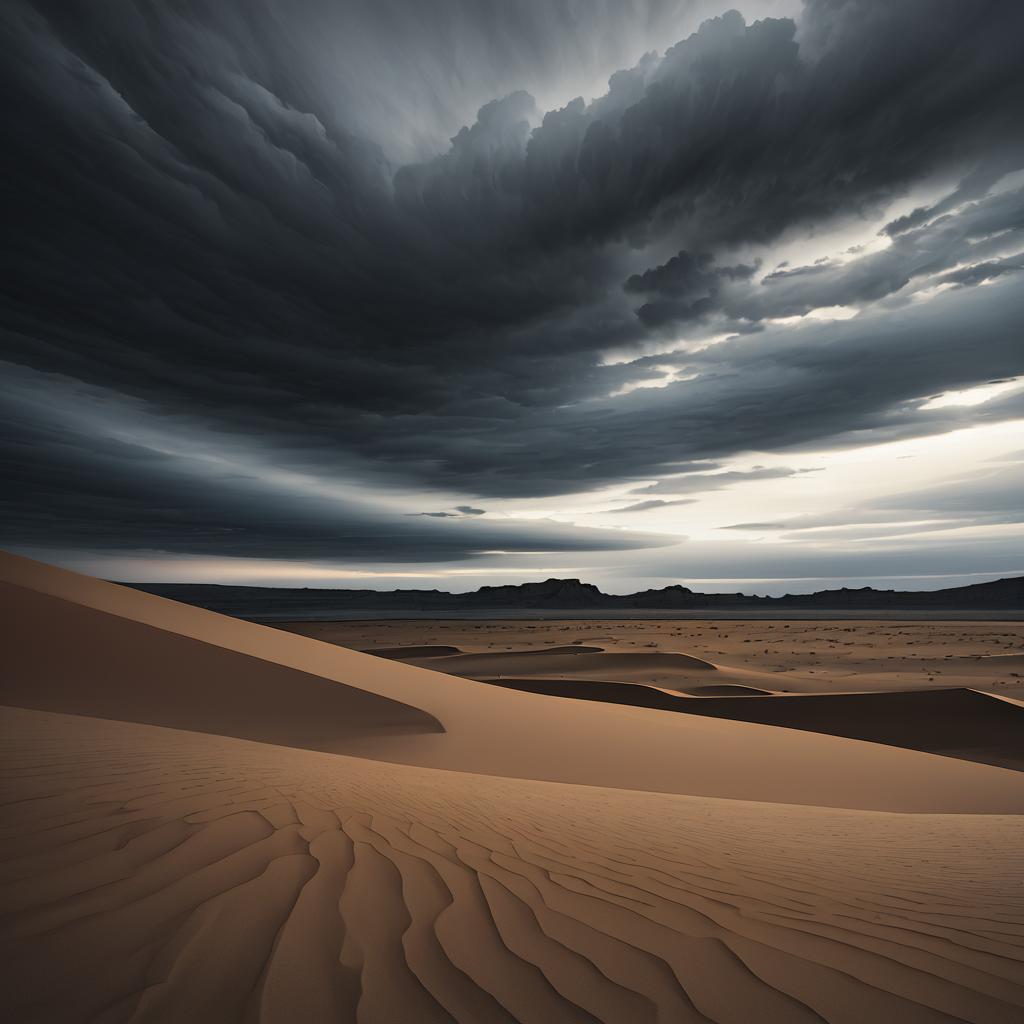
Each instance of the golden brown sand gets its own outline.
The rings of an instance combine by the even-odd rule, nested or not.
[[[891,622],[662,621],[411,621],[394,622],[286,623],[283,628],[348,647],[390,642],[376,651],[382,656],[525,691],[762,723],[884,743],[1024,770],[1024,670],[1024,623]]]
[[[906,749],[773,726],[527,693],[374,657],[182,606],[7,556],[0,563],[5,662],[1,709],[0,934],[5,1014],[20,1021],[119,1021],[602,1022],[1020,1021],[1024,1006],[1024,773]],[[711,650],[665,651],[710,662]],[[673,673],[718,671],[672,661]],[[363,646],[432,642],[403,636]],[[752,701],[757,696],[678,699]],[[438,633],[437,643],[470,647]]]
[[[421,620],[276,623],[281,628],[354,649],[383,648],[397,654],[410,645],[420,645],[423,654],[431,645],[448,645],[447,654],[465,653],[507,656],[509,651],[550,651],[583,645],[593,653],[645,655],[675,653],[697,658],[720,667],[717,675],[706,682],[740,681],[773,691],[820,693],[964,686],[1024,698],[1024,621],[863,621],[663,620],[493,620]],[[647,671],[634,672],[634,679],[659,685],[671,680],[671,671],[651,660]]]

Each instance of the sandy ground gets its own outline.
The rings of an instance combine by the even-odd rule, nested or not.
[[[775,691],[814,693],[965,686],[1024,698],[1024,622],[897,621],[627,620],[474,621],[379,621],[274,623],[280,628],[355,649],[446,645],[468,653],[497,653],[582,644],[610,653],[680,653],[713,663],[734,678]],[[642,680],[656,684],[669,678],[654,665]]]
[[[768,724],[860,739],[1024,770],[1024,626],[1018,623],[849,621],[818,622],[714,621],[475,621],[396,621],[274,624],[280,628],[348,647],[370,650],[380,656],[525,691]]]
[[[459,652],[417,651],[416,665],[389,660],[168,602],[5,555],[0,560],[0,607],[5,659],[0,696],[0,970],[8,1019],[23,1021],[120,1021],[601,1022],[1019,1021],[1024,1013],[1024,772],[809,730],[529,692],[437,671],[430,662],[584,643],[601,651],[527,654],[518,661],[612,657],[622,684],[697,703],[765,699],[684,694],[699,685],[734,686],[721,640],[651,649],[638,629],[612,642],[597,635],[469,640],[430,622],[421,637],[358,624],[368,648],[447,645]],[[636,654],[662,654],[662,684],[646,682]],[[956,650],[958,659],[993,653],[990,645]],[[853,657],[870,664],[869,642],[862,636]],[[1012,711],[1020,705],[978,693]]]

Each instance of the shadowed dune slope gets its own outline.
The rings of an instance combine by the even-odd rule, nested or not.
[[[698,685],[685,688],[679,688],[678,692],[696,696],[708,697],[721,696],[745,696],[768,695],[771,691],[766,690],[751,686],[731,683],[724,684]]]
[[[263,690],[251,702],[270,716],[276,707],[289,723],[289,745],[323,748],[391,761],[504,776],[643,790],[830,806],[925,812],[1003,813],[1024,810],[1024,779],[1006,770],[848,740],[708,717],[669,715],[649,709],[573,701],[504,689],[385,660],[197,609],[11,556],[0,559],[0,578],[6,584],[2,619],[8,663],[0,691],[0,702],[151,722],[178,706],[197,716],[193,702],[180,700],[168,668],[180,657],[180,685],[216,709],[215,721],[191,723],[193,728],[239,734],[241,727],[228,728],[233,698],[241,724],[250,714],[245,684],[255,658],[288,673],[277,686],[253,671]],[[312,692],[311,675],[341,693],[334,711],[319,703],[311,712],[303,693]],[[141,626],[166,634],[169,646],[151,654],[152,632],[141,642]],[[259,739],[269,739],[275,724],[261,718]],[[210,648],[224,653],[206,661]]]
[[[634,678],[646,681],[651,673],[658,672],[666,674],[685,673],[689,679],[695,673],[712,673],[717,671],[716,666],[710,662],[684,654],[668,652],[605,652],[592,648],[557,647],[523,652],[488,652],[431,659],[431,667],[441,671],[473,678],[485,676],[514,675],[539,671],[545,674],[563,674],[580,676],[612,674],[624,682]],[[414,662],[415,655],[403,655]]]
[[[1024,709],[993,695],[962,688],[881,693],[859,693],[755,697],[741,701],[725,698],[686,702],[684,709],[690,713],[803,729],[934,752],[969,757],[998,764],[1013,763],[1016,768],[1024,768]]]
[[[442,645],[421,645],[417,646],[365,649],[361,653],[381,658],[396,660],[427,659],[455,655],[462,653],[457,647]]]
[[[1015,621],[959,622],[924,620],[717,620],[663,619],[606,620],[602,619],[375,620],[304,623],[274,622],[275,627],[348,648],[391,648],[399,659],[413,645],[455,646],[463,652],[502,655],[532,649],[534,658],[513,672],[481,672],[471,678],[491,678],[498,674],[550,678],[574,673],[546,669],[547,653],[557,648],[598,645],[610,655],[685,654],[715,665],[717,670],[702,676],[699,671],[674,673],[647,661],[648,671],[632,671],[627,678],[611,669],[598,657],[581,677],[643,683],[684,692],[696,685],[744,684],[768,691],[802,693],[888,691],[958,686],[1018,697],[1024,695],[1024,670],[1018,660],[1024,653],[1024,623]]]
[[[419,1024],[754,1024],[889,1024],[1017,1024],[1024,1014],[1024,891],[1020,886],[1021,816],[885,814],[580,787],[417,768],[133,724],[14,709],[0,710],[0,973],[6,1014],[11,1021],[196,1022]]]
[[[346,737],[384,732],[441,731],[441,724],[425,711],[392,699],[263,658],[227,649],[166,629],[0,582],[0,615],[15,641],[4,645],[4,667],[0,684],[0,701],[12,705],[153,724],[325,750],[337,749]]]
[[[747,695],[706,696],[697,700],[655,687],[603,680],[526,677],[488,680],[493,685],[585,701],[601,701],[665,711],[773,725],[945,755],[1024,771],[1024,706],[1015,701],[962,688],[896,692],[805,695],[759,695],[752,689]],[[733,690],[732,686],[707,689]]]

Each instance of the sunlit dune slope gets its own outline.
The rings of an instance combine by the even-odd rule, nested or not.
[[[0,827],[0,975],[9,1020],[293,1024],[430,1022],[550,1024],[820,1023],[1015,1024],[1024,1016],[1024,892],[1019,875],[1024,823],[1020,816],[885,814],[601,789],[431,770],[118,722],[11,709],[0,711],[0,774],[6,782]]]
[[[239,723],[247,719],[245,680],[255,658],[295,673],[280,680],[277,697],[282,721],[297,718],[288,728],[261,720],[260,729],[290,731],[277,742],[375,757],[393,761],[513,777],[757,800],[908,811],[1007,812],[1024,809],[1024,779],[1008,771],[864,743],[759,725],[667,714],[654,710],[579,702],[507,690],[377,658],[185,606],[12,556],[4,556],[2,619],[11,639],[0,701],[10,704],[254,736],[225,726],[235,699]],[[198,715],[192,701],[180,701],[167,667],[182,656],[181,686],[201,693],[217,710],[216,722],[182,722],[179,709]],[[307,710],[303,693],[311,675],[344,688],[334,714]],[[166,635],[158,657],[149,654],[154,629]],[[269,716],[274,708],[272,686],[258,704]]]
[[[777,728],[524,693],[376,658],[180,606],[18,559],[4,558],[3,568],[4,700],[21,706],[0,708],[0,979],[6,1016],[21,1023],[152,1024],[457,1022],[461,1024],[722,1024],[895,1021],[917,1024],[1016,1024],[1024,1012],[1024,815],[1021,774],[880,745]],[[196,722],[192,731],[143,723],[162,720]]]
[[[921,690],[886,693],[860,693],[805,695],[758,695],[754,690],[737,697],[738,686],[713,688],[732,691],[722,695],[696,693],[697,699],[653,686],[612,681],[534,677],[489,679],[490,684],[577,700],[594,701],[658,709],[665,712],[705,716],[739,722],[755,722],[941,754],[1017,770],[1024,770],[1024,706],[1012,699],[965,689]]]

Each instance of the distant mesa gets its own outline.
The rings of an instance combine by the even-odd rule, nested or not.
[[[787,612],[792,611],[1024,611],[1024,576],[954,588],[923,592],[845,588],[778,597],[761,597],[737,593],[705,594],[677,584],[626,595],[606,594],[594,585],[575,579],[554,579],[517,585],[485,586],[469,593],[452,593],[436,590],[370,590],[229,586],[202,584],[126,583],[139,590],[243,618],[323,618],[354,611],[372,611],[433,613],[514,610],[616,611],[629,610],[729,611],[738,610]]]

